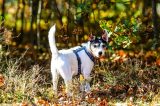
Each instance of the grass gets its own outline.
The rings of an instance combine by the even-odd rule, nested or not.
[[[82,99],[79,97],[82,97],[82,93],[77,92],[79,84],[80,83],[78,79],[73,80],[75,91],[74,89],[75,94],[71,100],[66,99],[64,95],[65,95],[63,90],[64,86],[61,86],[60,89],[61,96],[58,97],[59,104],[68,104],[70,100],[70,104],[82,104],[80,105],[88,104],[93,105],[102,104],[106,103],[110,105],[123,106],[131,104],[140,106],[139,105],[143,106],[150,105],[160,105],[160,90],[158,85],[160,80],[159,74],[159,67],[153,66],[144,66],[140,60],[136,59],[131,59],[126,62],[122,63],[102,63],[100,66],[96,65],[92,74],[92,90],[91,94],[86,96]],[[3,57],[0,64],[1,68],[0,69],[0,73],[4,78],[4,83],[0,88],[0,103],[5,103],[9,104],[16,103],[24,103],[31,104],[50,103],[52,104],[57,103],[54,99],[54,94],[52,90],[52,86],[49,68],[44,66],[34,65],[28,68],[23,68],[22,66],[21,60],[23,60],[23,57],[18,58],[5,58]]]

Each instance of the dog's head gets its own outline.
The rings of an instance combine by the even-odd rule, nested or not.
[[[104,30],[102,35],[103,36],[99,37],[94,36],[91,34],[89,42],[90,42],[90,46],[89,44],[90,48],[91,53],[95,56],[93,57],[100,58],[105,56],[105,50],[107,49],[108,39],[108,32],[105,30]]]

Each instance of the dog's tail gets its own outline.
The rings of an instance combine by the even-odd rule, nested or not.
[[[49,44],[52,54],[52,56],[57,57],[58,55],[58,50],[56,46],[55,39],[56,25],[53,25],[50,29],[48,34]]]

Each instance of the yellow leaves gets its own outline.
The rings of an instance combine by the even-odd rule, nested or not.
[[[92,4],[92,8],[95,9],[96,9],[97,5],[98,4],[93,3],[95,4]]]
[[[80,76],[80,82],[82,83],[84,80],[84,78],[82,74]]]
[[[66,16],[63,16],[62,18],[62,22],[65,24],[67,24],[68,20]]]
[[[101,9],[100,14],[102,18],[109,16],[107,15],[109,14],[105,11],[102,11]]]
[[[0,0],[0,4],[1,4],[5,1],[2,0]]]
[[[40,23],[41,29],[46,30],[48,29],[47,22],[46,24],[45,20],[40,20]]]
[[[89,36],[88,35],[84,35],[84,39],[86,42],[89,38]]]
[[[152,56],[156,56],[157,55],[156,51],[148,51],[145,56],[145,58],[151,57]]]
[[[136,8],[136,4],[132,3],[132,5],[131,5],[134,10]]]

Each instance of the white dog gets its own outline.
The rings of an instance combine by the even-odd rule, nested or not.
[[[89,82],[91,78],[90,79],[90,74],[92,69],[94,65],[94,60],[95,58],[99,58],[105,55],[106,45],[107,41],[108,43],[107,31],[104,31],[104,32],[102,36],[103,37],[97,38],[93,36],[91,37],[90,41],[89,41],[81,46],[77,46],[70,49],[57,51],[58,50],[55,43],[55,39],[56,25],[53,25],[49,31],[48,39],[49,37],[49,43],[52,55],[51,64],[51,70],[52,74],[53,86],[54,94],[57,95],[57,87],[59,76],[60,74],[63,79],[64,79],[66,90],[67,95],[70,95],[71,97],[72,91],[71,93],[72,87],[72,80],[73,76],[77,75],[82,74],[85,80],[85,86],[84,88],[86,92],[90,91],[90,86]]]

